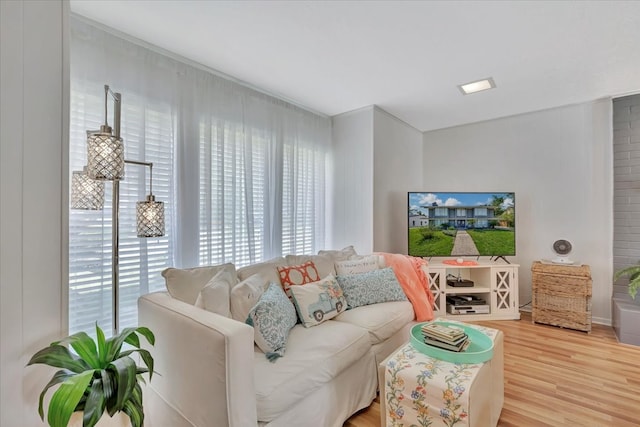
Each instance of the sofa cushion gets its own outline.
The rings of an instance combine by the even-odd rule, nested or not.
[[[231,285],[235,285],[236,279],[236,273],[234,264],[229,263],[216,266],[208,266],[185,269],[169,268],[163,270],[161,274],[165,279],[166,286],[169,293],[172,297],[192,305],[196,302],[197,297],[201,290],[209,281],[213,277],[220,271],[224,269],[229,272],[234,281]]]
[[[335,264],[336,261],[347,260],[353,257],[358,256],[353,246],[348,246],[340,250],[319,250],[318,255],[330,256]]]
[[[308,261],[302,264],[291,266],[278,266],[277,270],[280,278],[280,282],[287,296],[291,297],[291,294],[289,290],[291,286],[298,285],[304,285],[310,283],[319,281],[320,277],[315,265],[312,261]]]
[[[371,346],[367,332],[363,329],[344,322],[327,321],[312,328],[305,328],[299,323],[289,332],[286,355],[272,364],[267,361],[262,353],[257,351],[254,356],[254,371],[258,422],[270,422],[315,390],[334,379],[338,375],[370,351]]]
[[[242,281],[255,274],[260,274],[268,282],[280,283],[279,273],[278,275],[277,267],[286,265],[285,257],[279,257],[263,262],[246,266],[238,269],[237,272],[238,279]]]
[[[335,266],[336,274],[340,276],[350,275],[363,273],[379,269],[379,257],[376,255],[370,255],[359,258],[339,261],[335,261]]]
[[[256,305],[250,310],[246,323],[254,327],[254,339],[256,344],[265,354],[267,359],[272,362],[284,355],[289,331],[296,325],[297,319],[296,312],[280,285],[272,282],[262,295]]]
[[[227,317],[231,317],[230,306],[230,292],[231,288],[235,282],[235,278],[227,271],[223,269],[216,274],[200,291],[195,302],[195,306]]]
[[[414,312],[411,303],[407,301],[395,301],[363,306],[348,310],[335,317],[333,321],[344,322],[358,326],[368,331],[372,346],[386,340],[404,327],[414,319]]]
[[[331,275],[319,281],[302,286],[296,285],[290,287],[291,296],[300,320],[305,327],[309,327],[317,325],[336,316],[347,308],[346,300],[342,291],[334,276]]]
[[[344,292],[349,307],[353,308],[366,305],[392,301],[405,301],[407,298],[391,268],[385,268],[364,273],[344,276],[337,276],[337,280]]]
[[[328,255],[286,255],[286,261],[287,265],[292,266],[299,265],[309,261],[313,262],[319,274],[320,278],[324,278],[330,275],[330,274],[335,275],[334,261],[332,257]]]
[[[232,318],[245,324],[248,315],[250,311],[260,299],[268,283],[260,274],[256,274],[247,278],[231,289],[230,296],[230,307]]]

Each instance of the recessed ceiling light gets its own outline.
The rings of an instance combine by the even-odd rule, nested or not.
[[[471,94],[477,92],[486,90],[491,89],[496,87],[494,80],[490,77],[485,79],[464,84],[458,86],[461,92],[465,95]]]

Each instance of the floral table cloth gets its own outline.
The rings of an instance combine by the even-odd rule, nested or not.
[[[484,364],[456,364],[433,358],[419,352],[409,342],[386,360],[384,382],[385,380],[384,396],[386,407],[385,414],[387,426],[449,426],[469,426],[471,388]],[[494,329],[473,325],[467,325],[482,331],[494,341],[499,331]]]

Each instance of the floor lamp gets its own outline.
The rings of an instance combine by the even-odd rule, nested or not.
[[[113,186],[112,197],[112,296],[113,336],[119,332],[119,186],[120,180],[124,179],[125,164],[139,165],[149,167],[150,173],[150,191],[145,200],[136,202],[137,237],[143,238],[150,237],[160,237],[164,235],[165,226],[164,215],[164,202],[156,201],[152,191],[152,173],[153,163],[125,159],[123,141],[120,135],[121,94],[112,92],[108,85],[105,85],[104,123],[98,131],[87,131],[87,164],[82,171],[73,171],[71,185],[71,209],[102,210],[104,205],[104,181],[111,181]],[[108,99],[110,95],[114,100],[114,126],[112,130],[107,121]]]

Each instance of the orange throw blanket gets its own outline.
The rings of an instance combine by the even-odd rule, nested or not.
[[[429,321],[434,319],[433,308],[434,298],[429,289],[428,279],[421,267],[428,263],[424,259],[401,254],[383,253],[377,253],[385,258],[386,266],[392,268],[409,301],[412,303],[417,321]]]

